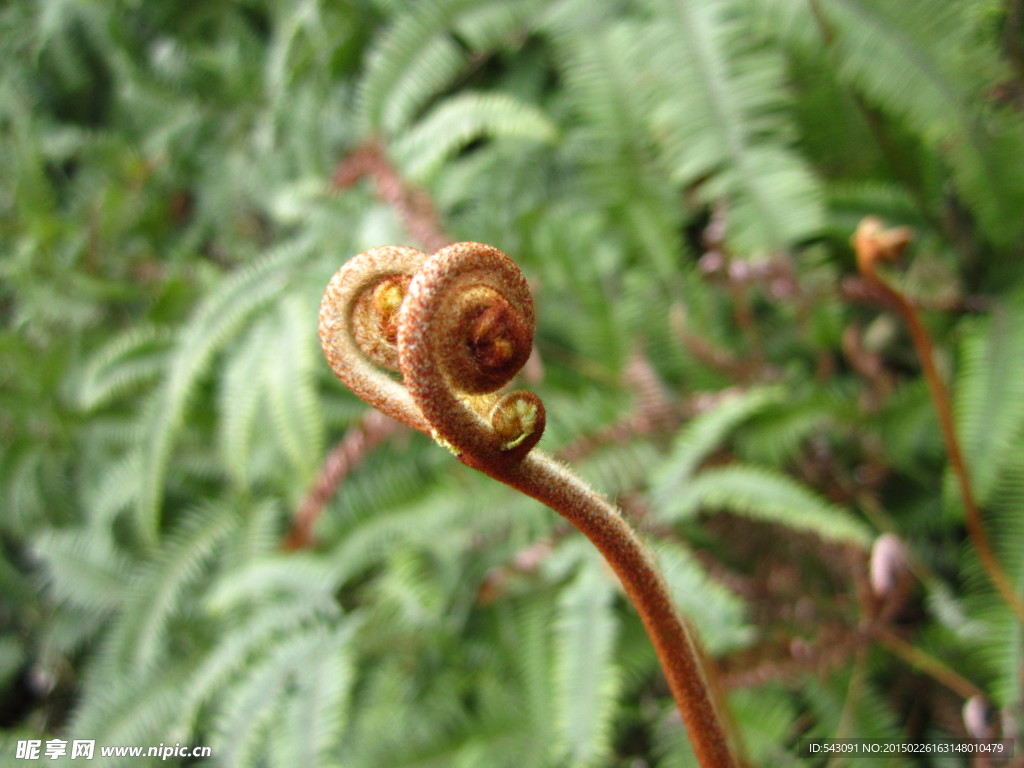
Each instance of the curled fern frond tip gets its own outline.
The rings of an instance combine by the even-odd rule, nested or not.
[[[868,276],[873,274],[878,261],[896,262],[913,239],[913,234],[908,227],[887,228],[880,218],[868,216],[861,221],[851,240],[857,257],[858,267],[863,275]]]
[[[408,247],[373,248],[347,261],[326,287],[320,313],[320,334],[325,356],[340,379],[366,402],[432,438],[461,461],[545,503],[580,529],[602,552],[637,606],[665,672],[702,766],[732,768],[735,764],[697,653],[649,554],[613,505],[554,460],[533,449],[543,434],[546,417],[540,397],[528,391],[500,392],[525,365],[531,353],[535,323],[534,303],[524,276],[508,256],[488,244],[466,242],[450,245],[429,256]],[[400,372],[401,382],[388,370]]]
[[[534,393],[523,390],[516,390],[505,395],[495,404],[490,413],[491,425],[502,440],[501,449],[506,452],[524,454],[536,444],[543,432],[546,421],[546,413],[542,402]]]
[[[535,324],[534,304],[524,277],[511,259],[495,247],[465,241],[450,245],[429,256],[409,247],[391,246],[371,249],[347,261],[327,285],[320,311],[320,336],[326,358],[341,380],[368,403],[435,439],[459,457],[470,456],[477,465],[503,464],[520,459],[538,442],[544,427],[544,410],[539,398],[528,392],[499,393],[516,375],[530,355]],[[401,372],[401,384],[385,371]]]

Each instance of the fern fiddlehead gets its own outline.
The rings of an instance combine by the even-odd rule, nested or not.
[[[1009,577],[997,558],[986,531],[973,491],[967,464],[960,445],[948,392],[934,360],[933,343],[913,304],[901,293],[888,284],[877,271],[879,262],[892,262],[897,260],[911,241],[912,233],[908,228],[885,229],[881,220],[869,216],[860,223],[852,239],[859,271],[897,310],[907,326],[919,358],[946,447],[949,459],[960,492],[969,537],[989,578],[1006,603],[1016,614],[1019,621],[1024,622],[1024,603],[1018,595]]]
[[[696,648],[651,557],[616,507],[551,457],[533,448],[542,435],[546,413],[538,396],[526,391],[499,392],[524,365],[531,351],[535,319],[532,297],[522,274],[510,258],[496,248],[478,243],[455,243],[429,256],[410,248],[393,246],[371,249],[347,261],[328,284],[320,310],[320,336],[326,358],[339,378],[366,402],[443,444],[463,463],[536,498],[566,518],[596,545],[618,576],[643,621],[656,650],[701,766],[735,766]],[[380,368],[401,372],[401,383]]]

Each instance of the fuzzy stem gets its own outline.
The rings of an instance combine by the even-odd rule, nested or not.
[[[355,466],[362,462],[369,452],[402,429],[401,425],[380,411],[371,409],[367,411],[360,420],[330,452],[325,460],[319,473],[294,517],[291,528],[282,545],[284,551],[294,551],[311,546],[314,542],[314,526],[340,484]]]
[[[542,434],[545,416],[541,400],[529,392],[498,393],[525,363],[531,351],[534,325],[533,303],[525,278],[512,261],[498,249],[479,243],[456,243],[428,257],[411,249],[395,247],[374,248],[350,260],[328,284],[320,314],[320,332],[325,354],[338,376],[366,401],[438,441],[466,464],[543,502],[564,517],[593,542],[617,574],[644,623],[666,675],[700,764],[706,768],[731,768],[736,764],[696,647],[680,617],[654,561],[617,509],[553,458],[532,449]],[[403,376],[401,384],[372,365],[395,369],[396,358]],[[401,294],[396,335],[392,335],[394,301]]]
[[[489,467],[470,465],[540,501],[567,519],[595,545],[615,572],[639,614],[650,637],[690,737],[694,751],[701,766],[725,768],[736,765],[715,701],[702,667],[698,650],[685,625],[675,609],[667,587],[650,553],[614,506],[553,458],[539,451],[533,451],[522,461],[509,467]]]

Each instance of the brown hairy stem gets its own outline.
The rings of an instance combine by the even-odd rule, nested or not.
[[[367,411],[357,424],[349,430],[328,455],[316,479],[296,513],[290,530],[282,545],[286,551],[293,551],[311,546],[314,540],[313,531],[316,520],[334,494],[338,486],[351,471],[353,467],[362,461],[366,454],[403,428],[402,426],[379,411],[371,409]]]
[[[357,148],[337,165],[331,183],[337,189],[344,189],[352,186],[363,177],[369,176],[373,181],[378,197],[397,214],[406,230],[414,240],[429,250],[437,250],[451,241],[445,234],[434,202],[425,191],[409,184],[399,173],[387,157],[386,147],[378,140],[371,139]]]
[[[351,187],[364,177],[373,179],[378,197],[393,209],[411,236],[429,249],[438,249],[450,241],[442,229],[436,206],[425,192],[406,183],[387,157],[385,146],[380,141],[370,140],[349,153],[337,166],[332,178],[332,187],[339,190]],[[350,470],[371,450],[396,431],[394,422],[384,419],[379,412],[371,410],[358,425],[352,428],[327,455],[311,488],[295,513],[291,528],[282,545],[288,552],[313,545],[313,531],[316,521]],[[410,277],[406,276],[403,286],[380,284],[372,297],[382,315],[382,332],[393,345],[397,331],[397,310]],[[379,427],[386,422],[387,428]]]
[[[320,335],[326,357],[337,375],[360,397],[394,418],[432,437],[466,464],[541,501],[567,519],[598,547],[635,605],[653,643],[701,766],[725,768],[736,764],[694,641],[674,606],[653,559],[616,507],[550,456],[533,449],[543,432],[545,417],[542,403],[532,392],[499,392],[516,374],[530,356],[535,321],[532,298],[522,273],[501,250],[478,243],[456,243],[428,256],[409,248],[387,247],[366,251],[347,262],[329,282],[320,311]],[[392,333],[395,290],[404,292],[398,311],[396,335]],[[400,380],[381,369],[401,372]]]
[[[894,261],[912,240],[910,230],[903,228],[885,230],[880,220],[868,217],[861,222],[853,238],[859,271],[868,283],[875,287],[900,314],[907,326],[920,361],[960,493],[969,537],[989,578],[1006,602],[1016,613],[1020,621],[1024,621],[1024,603],[1014,590],[1009,578],[996,557],[986,532],[979,509],[974,498],[968,470],[956,432],[949,395],[935,364],[932,341],[913,304],[899,292],[890,286],[877,272],[878,260]]]

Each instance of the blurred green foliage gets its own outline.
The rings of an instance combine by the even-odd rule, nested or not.
[[[186,2],[15,0],[0,10],[0,765],[14,764],[18,739],[87,738],[100,745],[211,744],[214,766],[685,766],[693,760],[643,629],[598,557],[551,512],[468,470],[421,436],[393,435],[360,454],[315,526],[316,544],[289,553],[281,545],[333,445],[359,426],[366,408],[333,379],[316,346],[316,314],[323,285],[346,258],[373,245],[416,242],[415,220],[434,212],[448,238],[489,242],[513,256],[536,287],[539,327],[532,383],[550,413],[543,449],[564,454],[597,487],[618,499],[652,546],[715,662],[751,765],[793,765],[800,736],[964,738],[963,696],[983,691],[996,731],[1015,736],[1022,725],[1022,627],[979,568],[915,352],[900,319],[858,281],[848,238],[865,214],[914,229],[907,269],[889,276],[921,309],[954,397],[957,425],[992,541],[1019,594],[1024,590],[1024,319],[1019,296],[1024,223],[1024,36],[1019,2],[853,0],[417,0]],[[873,596],[866,576],[870,543],[884,531],[899,535],[913,575],[901,594]],[[382,146],[377,179],[338,183],[352,151]],[[405,210],[379,181],[388,170],[419,207]]]

